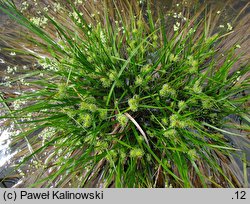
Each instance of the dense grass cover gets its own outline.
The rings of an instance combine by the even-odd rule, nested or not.
[[[223,134],[241,137],[242,135],[224,129],[234,124],[229,116],[236,115],[249,124],[246,102],[250,99],[248,95],[241,94],[249,88],[249,80],[241,80],[249,70],[249,64],[231,70],[238,57],[234,53],[240,46],[236,44],[221,55],[219,54],[220,43],[226,39],[230,31],[211,32],[211,17],[205,9],[193,18],[184,18],[171,24],[171,20],[166,20],[166,16],[151,9],[150,2],[141,4],[136,1],[101,1],[97,3],[89,3],[84,9],[76,2],[69,2],[64,5],[51,5],[52,11],[44,11],[37,16],[30,18],[18,10],[13,3],[4,1],[0,9],[8,14],[26,29],[27,40],[35,49],[14,50],[20,53],[28,53],[36,59],[40,66],[39,70],[29,71],[27,76],[34,75],[29,83],[33,90],[25,92],[21,96],[2,100],[10,109],[10,114],[3,116],[13,118],[23,131],[13,139],[17,142],[25,137],[31,154],[25,157],[19,167],[31,159],[39,171],[35,173],[40,178],[31,186],[52,186],[61,187],[65,186],[82,187],[90,186],[115,187],[225,187],[241,186],[230,166],[230,153],[240,150],[231,146]],[[10,108],[13,101],[28,104],[14,110]],[[237,124],[239,129],[248,128]],[[40,134],[31,136],[34,131]]]

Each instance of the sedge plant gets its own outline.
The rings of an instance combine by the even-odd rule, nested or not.
[[[11,1],[3,1],[0,8],[25,29],[24,43],[33,45],[33,50],[24,46],[15,52],[32,57],[39,65],[37,70],[29,70],[23,77],[29,79],[30,89],[16,97],[2,98],[2,102],[9,108],[9,113],[2,117],[11,119],[21,128],[19,134],[14,137],[12,143],[17,144],[24,139],[28,144],[23,148],[26,155],[16,168],[20,168],[31,160],[35,168],[36,180],[29,186],[58,187],[217,187],[241,187],[241,182],[230,168],[231,154],[241,150],[232,146],[225,135],[228,134],[234,137],[244,137],[244,135],[225,129],[226,125],[231,122],[230,116],[237,115],[245,124],[249,124],[248,107],[249,96],[242,94],[249,89],[249,80],[245,77],[249,70],[249,64],[232,69],[240,56],[234,55],[239,46],[234,45],[225,51],[223,55],[219,54],[220,45],[227,37],[230,31],[211,32],[211,19],[204,8],[199,15],[170,24],[163,13],[153,10],[149,1],[142,5],[137,1],[92,1],[83,3],[79,1],[66,1],[65,5],[59,4],[51,4],[49,9],[39,12],[39,16],[31,17],[21,10]],[[26,101],[17,108],[12,108],[12,103]],[[238,129],[244,128],[238,125]]]

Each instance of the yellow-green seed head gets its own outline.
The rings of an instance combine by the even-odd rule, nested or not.
[[[69,108],[65,108],[64,110],[63,108],[63,113],[67,114],[70,118],[72,118],[76,116],[76,112],[73,110]]]
[[[136,94],[134,97],[128,100],[128,104],[131,110],[135,112],[136,111],[138,110],[139,102],[139,98]]]
[[[80,106],[80,110],[88,110],[89,106],[89,104],[85,102],[81,102]]]
[[[143,78],[141,76],[137,76],[135,82],[136,87],[137,86],[141,86],[143,82]]]
[[[162,87],[162,88],[159,93],[160,93],[160,96],[167,96],[169,92],[171,89],[171,88],[168,84],[164,84]]]
[[[123,82],[119,79],[117,79],[116,82],[116,86],[118,87],[122,87],[123,86]]]
[[[198,94],[202,92],[202,87],[200,86],[200,82],[201,81],[197,80],[194,85],[193,87],[193,91]]]
[[[144,138],[141,134],[138,138],[138,142],[140,143],[144,142]]]
[[[153,48],[157,48],[159,45],[157,41],[154,41],[152,44]]]
[[[211,109],[213,107],[213,103],[212,102],[209,98],[204,98],[206,99],[202,99],[202,107],[205,109]]]
[[[188,58],[188,65],[192,66],[188,69],[188,71],[191,75],[192,74],[197,72],[198,70],[198,61],[193,59],[195,58],[192,56],[188,56],[187,60]]]
[[[167,126],[169,122],[167,118],[165,117],[161,119],[162,124],[166,126]]]
[[[146,65],[141,68],[141,73],[143,73],[144,74],[149,72],[151,68],[151,65],[149,64]]]
[[[145,81],[148,82],[152,80],[152,76],[151,75],[147,75],[145,78]]]
[[[169,57],[170,62],[174,62],[178,61],[178,55],[175,55],[171,53]]]
[[[151,131],[147,130],[146,132],[149,137],[153,138],[154,136],[154,135]]]
[[[198,67],[194,66],[192,67],[190,67],[188,71],[191,75],[192,74],[197,73],[198,69]]]
[[[116,81],[114,80],[118,79],[118,74],[115,70],[111,70],[108,76],[110,77],[108,78],[112,81]]]
[[[138,33],[138,28],[137,30],[136,28],[132,30],[133,35],[134,34]]]
[[[108,147],[108,143],[105,141],[98,141],[96,144],[95,148],[97,151],[100,150],[106,150]]]
[[[97,110],[97,106],[94,104],[89,104],[89,110],[92,112],[96,112]]]
[[[197,67],[198,65],[198,61],[197,60],[193,60],[190,65],[193,67]]]
[[[136,148],[134,150],[133,148],[130,152],[130,157],[135,158],[140,158],[144,156],[144,151],[142,149]]]
[[[92,96],[87,96],[85,99],[86,102],[91,103],[95,103],[96,101],[96,99]]]
[[[169,84],[165,84],[161,87],[163,88],[159,91],[160,96],[163,97],[174,96],[172,97],[176,96],[176,91],[174,89],[173,90]]]
[[[174,114],[170,116],[170,126],[173,127],[178,127],[179,125],[180,119],[179,121],[179,116],[175,114]]]
[[[123,114],[119,114],[117,117],[117,119],[121,126],[125,127],[128,121],[128,118]]]
[[[180,128],[184,128],[189,126],[189,124],[188,120],[181,120],[180,122],[179,120],[178,127]]]
[[[187,106],[185,102],[186,101],[179,101],[178,103],[178,107],[180,110],[184,110]]]
[[[171,130],[167,130],[164,132],[164,136],[168,138],[172,138],[176,136],[177,135],[177,131],[174,129],[169,129]]]
[[[108,153],[106,159],[107,157],[107,160],[111,162],[116,160],[117,159],[117,155],[118,155],[117,151],[113,150],[110,150]]]
[[[149,163],[150,162],[152,161],[152,156],[150,154],[146,154],[146,159]]]
[[[192,149],[187,152],[189,153],[187,153],[192,160],[196,160],[198,157],[197,153],[195,149]]]
[[[80,121],[82,124],[84,128],[89,128],[92,124],[92,116],[91,115],[87,113],[84,113],[79,115],[80,119]]]
[[[102,86],[105,88],[107,88],[111,86],[111,80],[107,78],[101,78],[100,81],[102,82]]]
[[[101,120],[105,120],[107,117],[107,110],[102,109],[100,110],[99,111],[99,115]]]
[[[142,19],[138,19],[137,24],[137,26],[140,27],[138,28],[143,27],[143,23]]]
[[[80,105],[80,110],[87,110],[93,112],[97,111],[97,106],[95,104],[91,104],[84,101],[84,103],[83,101]]]
[[[125,152],[123,151],[125,150],[122,150],[118,153],[120,153],[120,157],[121,161],[125,161],[125,160],[127,156]]]
[[[152,37],[152,38],[154,41],[158,40],[158,37],[155,33]]]

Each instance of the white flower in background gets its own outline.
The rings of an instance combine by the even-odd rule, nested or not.
[[[21,100],[15,100],[13,103],[13,109],[16,110],[20,109],[21,105],[23,104]]]
[[[27,1],[24,1],[21,6],[21,12],[26,11],[28,9],[29,5]]]
[[[49,5],[48,7],[44,7],[43,11],[44,10],[46,12],[50,11],[49,10]]]
[[[3,64],[6,62],[2,59],[0,59],[0,63]]]
[[[47,140],[48,140],[56,133],[56,129],[51,127],[49,127],[45,129],[41,132],[40,136],[42,137],[42,144],[44,145],[46,141]]]
[[[74,2],[76,4],[74,5],[81,4],[84,2],[81,0],[77,0]]]
[[[75,20],[79,20],[77,19],[79,18],[77,12],[74,11],[71,15],[73,16]]]
[[[77,23],[81,23],[81,19],[79,17],[78,13],[76,12],[75,11],[71,13],[68,14],[74,18],[75,21],[76,19]],[[82,17],[82,13],[79,13],[81,15]]]
[[[53,6],[55,12],[57,12],[61,10],[62,8],[60,3],[54,3]]]
[[[47,24],[48,23],[48,19],[45,17],[33,17],[30,19],[32,23],[33,23],[37,26],[43,26]]]
[[[237,43],[236,48],[240,48],[239,49],[242,47],[238,44]]]
[[[11,56],[15,56],[17,54],[15,52],[11,52],[10,54]]]
[[[140,0],[139,3],[142,4],[143,4],[145,0]]]
[[[22,78],[21,77],[20,81],[23,85],[24,83],[24,79]]]
[[[233,29],[232,25],[229,23],[227,23],[227,30],[230,31]]]
[[[13,72],[13,68],[9,66],[7,68],[7,73],[9,74]]]
[[[174,31],[178,31],[180,27],[180,23],[178,22],[176,22],[174,26]]]
[[[178,16],[177,14],[178,18],[182,18],[183,16],[181,12],[179,12]]]
[[[4,82],[5,81],[9,80],[10,77],[8,76],[4,76],[6,77],[3,77]]]
[[[100,37],[101,41],[103,44],[106,43],[106,37],[104,33],[102,32],[104,31],[100,31]]]
[[[188,34],[190,34],[190,35],[196,32],[196,29],[194,28],[190,28]]]
[[[11,82],[8,82],[4,83],[5,88],[6,87],[10,87],[11,89],[12,85]]]

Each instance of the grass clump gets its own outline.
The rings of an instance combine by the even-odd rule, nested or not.
[[[16,138],[16,142],[38,130],[43,131],[29,139],[29,144],[34,150],[22,163],[46,152],[46,163],[42,157],[34,158],[45,166],[33,186],[69,186],[69,183],[75,187],[98,186],[111,187],[163,187],[167,186],[180,187],[231,187],[240,185],[229,165],[231,152],[240,151],[234,148],[221,133],[228,133],[235,136],[242,136],[223,129],[230,115],[236,115],[249,122],[245,105],[249,98],[240,94],[249,88],[247,80],[241,80],[249,70],[249,65],[245,65],[236,71],[231,71],[238,57],[234,55],[236,47],[230,47],[223,56],[218,54],[220,44],[228,34],[221,32],[209,32],[211,22],[206,16],[202,18],[194,17],[170,27],[162,14],[152,11],[150,1],[142,5],[135,1],[115,1],[85,2],[85,6],[69,1],[66,5],[52,11],[42,11],[42,20],[38,22],[19,11],[11,1],[5,1],[0,8],[26,28],[27,40],[37,49],[30,54],[39,62],[42,75],[29,82],[35,91],[28,91],[19,97],[6,99],[5,104],[15,100],[27,100],[29,105],[12,112],[17,122],[26,129]],[[32,117],[28,121],[26,117],[31,113]],[[43,137],[45,130],[49,136]],[[223,60],[220,64],[215,62]]]

